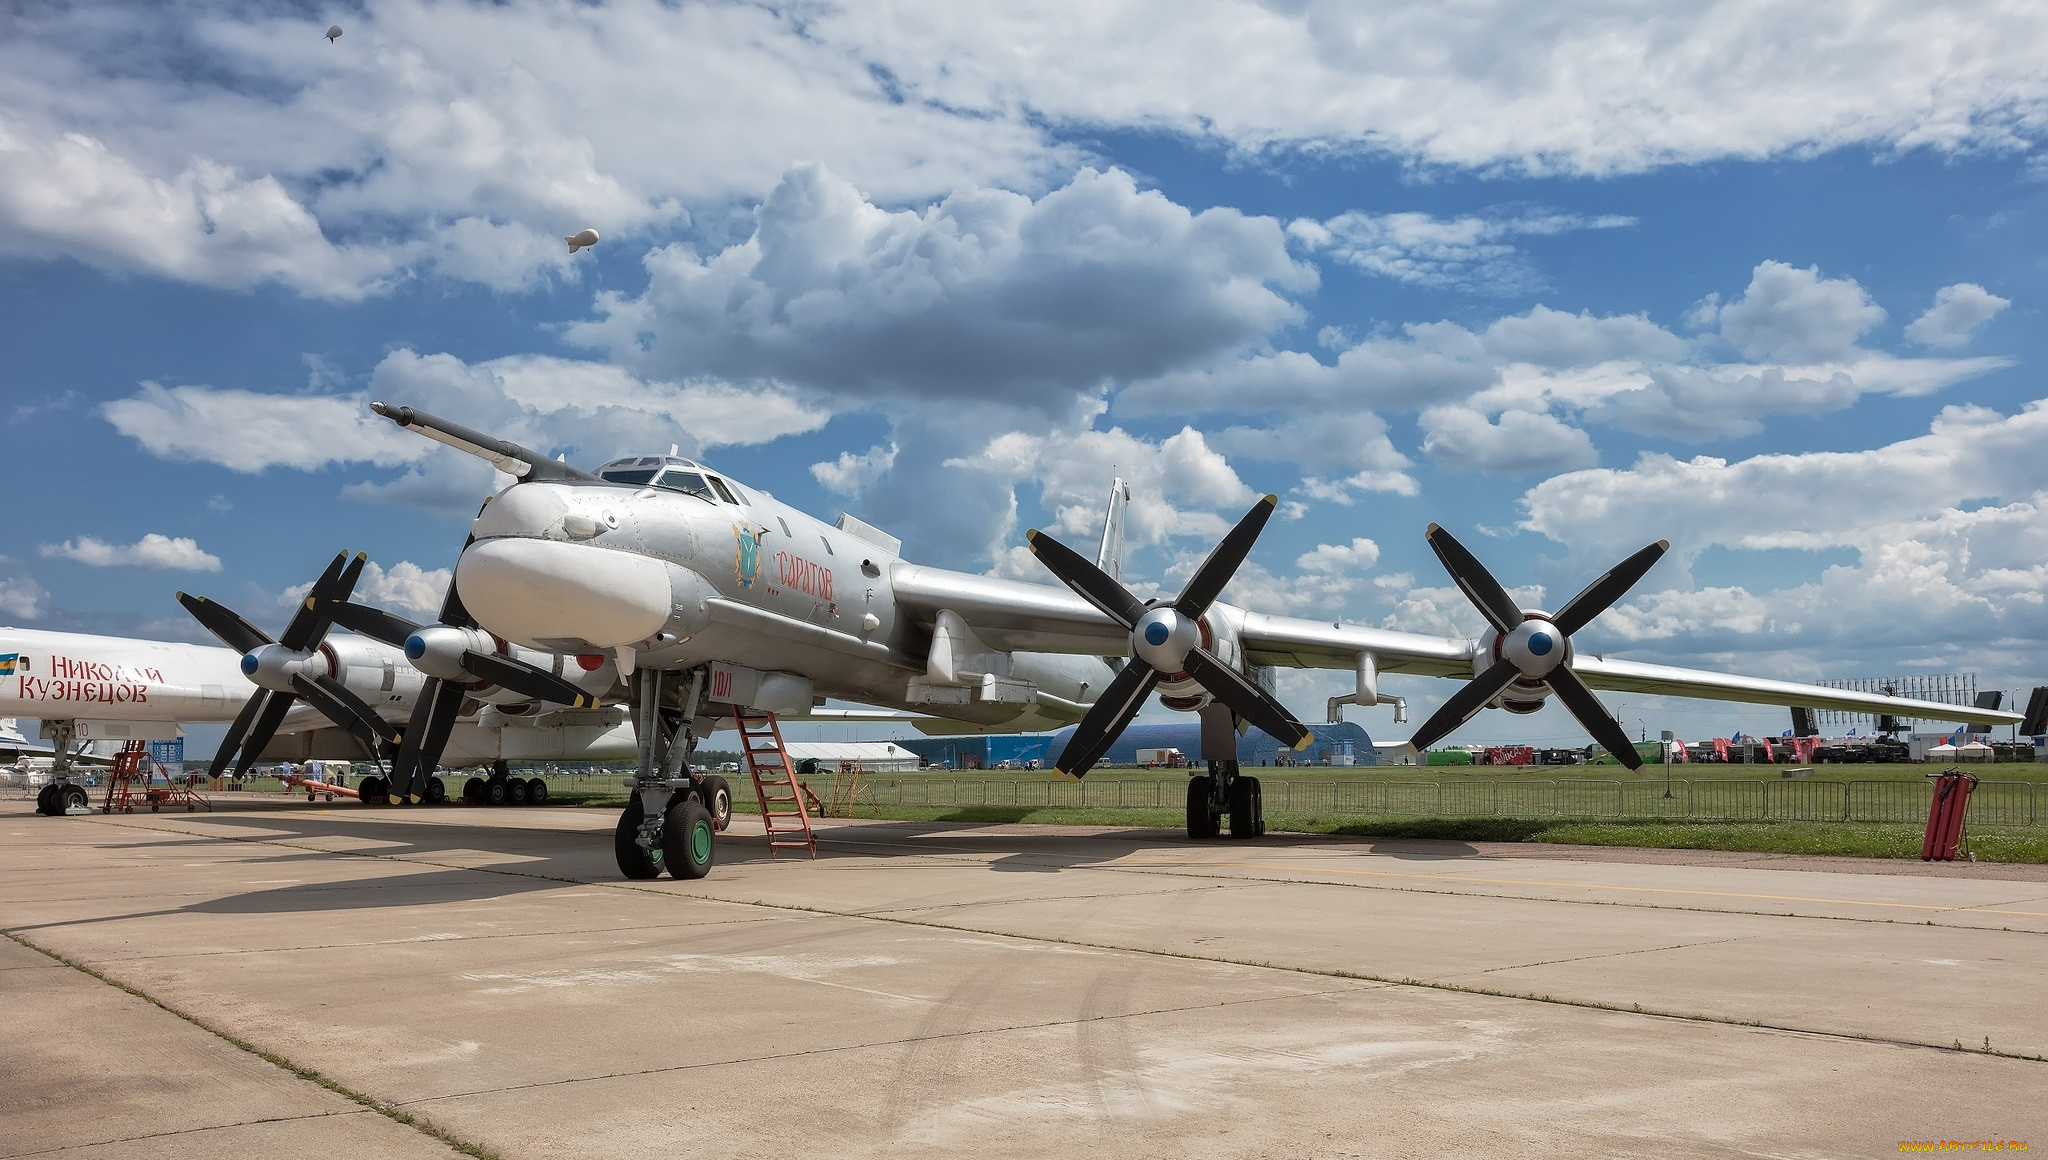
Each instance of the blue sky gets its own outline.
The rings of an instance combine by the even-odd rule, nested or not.
[[[1025,528],[1090,539],[1113,465],[1137,482],[1132,573],[1170,587],[1261,491],[1287,501],[1231,595],[1252,607],[1442,633],[1479,626],[1421,541],[1427,522],[1445,523],[1531,604],[1555,606],[1634,547],[1667,536],[1675,549],[1630,599],[1582,634],[1581,649],[1802,679],[1971,669],[1986,688],[2041,681],[2048,420],[2041,310],[2048,284],[2048,16],[2035,5],[1706,5],[1636,13],[1600,5],[1356,11],[1337,3],[894,6],[376,2],[341,5],[90,6],[0,18],[0,332],[15,516],[0,554],[0,622],[202,640],[170,596],[190,588],[269,624],[338,547],[371,552],[370,596],[413,613],[432,605],[490,473],[369,418],[370,398],[409,403],[588,463],[676,444],[825,517],[846,509],[902,536],[913,558],[1037,579]],[[1647,702],[1622,714],[1691,737],[1784,727],[1775,712]],[[1457,736],[1577,739],[1549,710],[1531,723],[1487,713]],[[1299,674],[1281,690],[1308,717],[1343,679]],[[558,239],[589,225],[605,240],[572,257]],[[1424,714],[1449,685],[1400,685]]]

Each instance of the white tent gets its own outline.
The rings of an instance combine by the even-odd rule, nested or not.
[[[1971,761],[1991,761],[1994,755],[1993,747],[1981,742],[1971,742],[1958,748],[1956,754],[1958,760]]]
[[[1956,760],[1958,755],[1958,749],[1954,744],[1943,743],[1927,749],[1925,755],[1928,760],[1937,761]]]

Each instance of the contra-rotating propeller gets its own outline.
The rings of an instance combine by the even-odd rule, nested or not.
[[[257,687],[225,735],[208,773],[216,778],[231,768],[237,778],[245,774],[271,740],[295,700],[303,699],[355,739],[374,760],[396,739],[395,731],[352,691],[310,663],[331,624],[327,609],[349,598],[366,561],[361,553],[351,559],[345,551],[337,554],[315,583],[280,637],[274,639],[222,604],[180,592],[176,599],[211,633],[242,655],[241,670]]]
[[[1623,727],[1573,669],[1570,637],[1626,593],[1669,549],[1664,539],[1641,549],[1587,586],[1555,615],[1521,609],[1480,562],[1447,531],[1432,522],[1425,536],[1450,575],[1494,629],[1493,663],[1452,696],[1412,735],[1411,744],[1419,751],[1453,731],[1518,680],[1528,685],[1547,685],[1594,739],[1631,769],[1641,768],[1642,759]]]
[[[437,766],[470,685],[482,681],[534,699],[579,708],[596,706],[600,699],[549,671],[499,653],[499,643],[480,628],[464,607],[451,578],[436,624],[423,626],[380,609],[341,601],[327,610],[336,624],[401,649],[426,678],[391,765],[388,793],[393,800],[423,799],[429,778]]]
[[[1060,771],[1079,778],[1101,758],[1161,680],[1190,678],[1243,719],[1289,746],[1300,749],[1310,740],[1310,732],[1270,695],[1202,647],[1200,619],[1243,562],[1278,502],[1276,495],[1264,496],[1212,550],[1173,602],[1141,601],[1084,557],[1037,530],[1027,532],[1029,547],[1044,565],[1073,590],[1130,632],[1131,659],[1096,700],[1055,764]]]

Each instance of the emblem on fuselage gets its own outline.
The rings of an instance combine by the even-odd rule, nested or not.
[[[735,572],[737,585],[743,590],[752,588],[758,580],[760,567],[759,552],[759,537],[755,531],[744,525],[735,523],[733,527],[736,545],[735,556]]]

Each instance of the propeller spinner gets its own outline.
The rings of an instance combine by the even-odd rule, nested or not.
[[[1555,615],[1521,609],[1482,564],[1446,530],[1432,522],[1425,537],[1453,579],[1495,630],[1494,662],[1447,700],[1412,736],[1411,745],[1421,750],[1456,729],[1515,683],[1547,686],[1596,741],[1631,769],[1641,768],[1642,759],[1623,727],[1573,669],[1570,637],[1627,592],[1668,551],[1669,543],[1663,539],[1636,552],[1582,590]]]
[[[338,553],[318,579],[280,637],[274,639],[222,604],[181,592],[176,595],[181,605],[217,638],[243,654],[241,669],[257,687],[227,732],[208,772],[216,778],[231,769],[236,777],[243,775],[268,745],[294,702],[302,698],[357,740],[373,758],[395,737],[392,729],[366,703],[314,663],[314,657],[331,623],[326,609],[349,598],[365,564],[365,556]]]
[[[1270,695],[1202,646],[1201,618],[1242,563],[1277,504],[1277,496],[1266,495],[1253,507],[1200,564],[1178,597],[1169,604],[1141,601],[1084,557],[1044,533],[1032,529],[1026,536],[1032,551],[1053,574],[1129,632],[1131,659],[1100,695],[1055,763],[1060,771],[1079,778],[1099,761],[1162,680],[1188,677],[1246,721],[1293,748],[1304,748],[1310,739],[1309,731]]]

